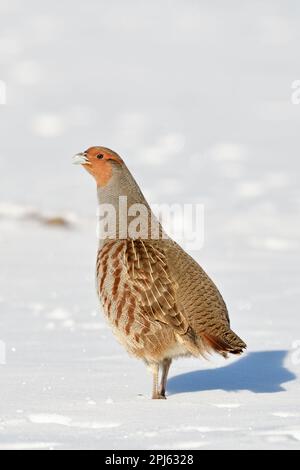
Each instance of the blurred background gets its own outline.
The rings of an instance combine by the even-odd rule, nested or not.
[[[91,145],[102,144],[112,147],[122,154],[153,199],[179,199],[186,198],[208,200],[216,206],[255,207],[260,210],[295,210],[299,202],[298,185],[299,170],[297,142],[300,108],[291,104],[291,85],[299,76],[299,4],[294,1],[254,1],[247,5],[238,2],[180,1],[86,1],[84,8],[75,8],[73,1],[49,2],[47,9],[37,1],[1,0],[0,70],[2,80],[7,83],[7,105],[1,107],[1,200],[33,205],[94,213],[94,195],[89,181],[70,167],[70,155]]]
[[[71,165],[72,155],[93,145],[103,145],[121,153],[151,203],[203,203],[205,208],[205,243],[202,250],[193,254],[218,283],[228,304],[236,330],[250,344],[250,350],[279,349],[286,360],[299,338],[299,319],[297,308],[299,297],[300,189],[299,137],[300,105],[292,104],[293,84],[300,76],[300,4],[296,1],[223,1],[169,0],[147,2],[143,0],[87,0],[78,6],[75,1],[0,0],[0,80],[6,84],[6,102],[0,105],[1,132],[0,147],[0,337],[7,346],[6,365],[0,372],[8,388],[4,411],[12,417],[17,407],[19,385],[35,374],[26,397],[30,409],[37,392],[47,404],[54,402],[53,381],[57,385],[70,367],[82,367],[86,374],[84,382],[93,387],[96,367],[93,358],[117,352],[133,375],[140,365],[128,359],[110,339],[110,332],[97,312],[93,276],[96,247],[95,228],[96,198],[94,184],[88,175]],[[59,386],[63,407],[68,408],[70,399]],[[82,404],[91,392],[78,388]],[[5,432],[5,438],[12,446],[16,440]]]

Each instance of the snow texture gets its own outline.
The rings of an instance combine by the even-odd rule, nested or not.
[[[0,13],[5,26],[0,33],[0,79],[7,84],[7,104],[1,104],[0,181],[0,449],[300,449],[300,397],[299,248],[300,241],[299,138],[300,106],[292,105],[292,83],[299,78],[300,5],[290,1],[239,2],[203,1],[142,2],[137,0],[109,2],[90,0],[77,8],[71,0],[49,3],[47,10],[37,0],[0,0]],[[150,401],[151,377],[142,363],[129,357],[113,337],[97,304],[94,283],[96,244],[95,216],[96,212],[95,188],[90,176],[71,164],[71,155],[100,143],[122,153],[151,203],[203,203],[205,208],[205,242],[203,248],[191,253],[217,282],[228,304],[233,328],[249,345],[246,355],[228,360],[212,356],[209,362],[193,359],[176,360],[171,369],[167,401]]]

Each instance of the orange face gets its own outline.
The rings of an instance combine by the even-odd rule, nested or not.
[[[123,162],[119,155],[112,151],[104,147],[92,147],[84,152],[76,155],[73,160],[74,164],[79,164],[83,165],[86,170],[94,177],[99,187],[103,187],[107,185],[111,178],[113,173],[113,166],[117,164],[121,166]]]

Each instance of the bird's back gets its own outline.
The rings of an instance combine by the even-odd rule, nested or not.
[[[166,250],[169,268],[173,279],[178,284],[177,295],[177,301],[181,308],[197,338],[204,342],[208,347],[224,355],[228,352],[239,355],[247,345],[230,329],[230,322],[227,308],[222,296],[214,283],[194,259],[190,256],[179,246],[173,241],[166,242]]]

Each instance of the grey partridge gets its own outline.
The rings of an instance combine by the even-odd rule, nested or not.
[[[213,351],[227,357],[228,353],[241,354],[247,345],[231,330],[228,312],[223,299],[216,286],[196,261],[183,250],[178,244],[165,234],[158,222],[158,237],[149,236],[150,229],[141,234],[129,230],[133,217],[128,210],[124,215],[124,208],[120,201],[126,199],[128,208],[138,205],[145,208],[143,222],[146,229],[150,228],[150,220],[156,220],[138,185],[120,156],[110,149],[103,147],[91,147],[86,151],[75,156],[74,163],[82,165],[96,180],[100,207],[112,208],[115,219],[114,230],[102,234],[98,250],[96,276],[98,294],[106,317],[116,336],[130,354],[143,360],[153,371],[153,388],[152,399],[165,399],[167,379],[172,359],[182,356],[203,356]],[[159,372],[161,368],[162,375],[159,384]]]

